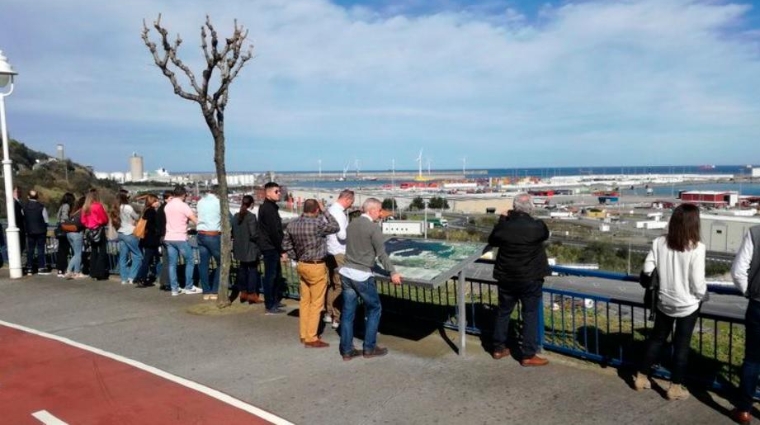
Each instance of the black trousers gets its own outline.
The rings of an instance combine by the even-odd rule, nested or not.
[[[61,237],[58,237],[58,249],[56,257],[56,269],[60,272],[65,273],[67,269],[68,265],[69,256],[71,248],[68,239],[65,234]]]
[[[521,310],[523,323],[522,332],[522,355],[524,359],[534,356],[538,349],[538,340],[539,312],[542,302],[542,292],[543,280],[522,282],[499,282],[498,291],[499,307],[493,335],[493,342],[494,350],[499,350],[507,348],[508,333],[510,317],[518,301],[522,304]]]
[[[110,268],[107,250],[107,242],[105,237],[103,236],[99,242],[91,244],[90,263],[90,277],[100,280],[108,279],[110,272]]]
[[[135,282],[139,282],[146,283],[149,271],[153,264],[154,258],[157,262],[160,258],[158,251],[158,247],[143,247],[143,257],[141,265],[135,278]]]
[[[688,362],[688,357],[690,349],[690,342],[698,317],[699,309],[687,316],[677,318],[669,316],[663,313],[657,309],[655,316],[655,322],[654,327],[647,341],[647,346],[644,359],[641,366],[641,372],[648,373],[659,357],[662,349],[668,337],[673,332],[672,344],[673,346],[673,360],[671,370],[671,382],[675,384],[682,384]],[[675,330],[673,333],[674,323],[675,325]]]
[[[244,262],[240,261],[237,274],[236,285],[239,291],[251,294],[259,294],[260,276],[258,270],[258,261],[254,262]]]

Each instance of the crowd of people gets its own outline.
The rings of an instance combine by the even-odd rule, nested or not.
[[[319,335],[320,319],[340,332],[339,354],[347,361],[359,356],[369,358],[387,354],[387,348],[378,346],[376,337],[382,309],[372,270],[377,262],[389,273],[392,284],[402,283],[385,250],[383,234],[376,222],[383,217],[382,203],[376,198],[368,198],[361,206],[362,214],[349,222],[347,211],[354,205],[354,191],[344,189],[329,209],[316,199],[305,200],[302,214],[284,227],[279,212],[280,186],[272,181],[264,186],[265,198],[255,215],[253,196],[244,195],[239,211],[231,217],[233,256],[239,265],[234,289],[241,302],[264,303],[266,315],[284,314],[282,299],[282,261],[294,260],[300,281],[299,329],[301,342],[310,349],[330,346]],[[163,193],[163,201],[153,194],[141,196],[141,212],[136,212],[126,192],[119,192],[113,205],[103,205],[96,189],[77,199],[67,192],[60,201],[55,232],[59,245],[55,266],[58,276],[69,279],[108,279],[110,270],[106,246],[107,240],[118,240],[118,266],[121,283],[142,288],[152,286],[155,279],[174,296],[182,294],[203,294],[204,299],[216,300],[220,273],[209,274],[210,261],[221,262],[221,204],[217,194],[209,190],[197,204],[196,214],[186,202],[186,189],[179,187]],[[655,239],[643,265],[643,276],[655,276],[659,284],[654,290],[654,327],[648,336],[642,361],[631,383],[636,390],[651,388],[652,366],[657,362],[668,338],[672,335],[671,383],[666,391],[667,399],[680,400],[690,396],[684,384],[691,339],[701,307],[708,297],[705,275],[706,247],[700,240],[700,214],[698,206],[686,203],[674,209],[665,235]],[[545,223],[532,216],[534,205],[530,194],[515,196],[512,209],[503,213],[488,238],[489,245],[498,249],[493,272],[498,288],[498,310],[494,327],[492,357],[497,360],[515,355],[523,366],[546,366],[549,360],[537,355],[538,329],[544,279],[550,272],[544,244],[551,235]],[[746,233],[731,270],[735,284],[749,299],[746,316],[746,347],[741,379],[741,396],[731,417],[741,423],[747,423],[760,372],[760,225]],[[36,191],[29,191],[27,202],[22,204],[15,190],[16,214],[27,257],[27,273],[51,274],[44,255],[49,216]],[[362,350],[355,349],[353,335],[355,314],[359,298],[365,307],[365,330]],[[523,323],[520,343],[508,342],[510,318],[518,301]],[[193,277],[195,263],[188,237],[191,223],[195,225],[199,255],[199,288],[195,287]],[[185,261],[182,287],[178,270],[180,256]],[[265,273],[259,273],[261,262]]]

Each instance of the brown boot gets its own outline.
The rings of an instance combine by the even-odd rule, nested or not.
[[[257,293],[252,293],[248,295],[248,303],[251,304],[258,304],[263,302]]]
[[[243,303],[247,302],[248,300],[248,293],[244,291],[241,291],[240,294],[240,302]]]

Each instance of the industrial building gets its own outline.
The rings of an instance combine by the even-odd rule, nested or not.
[[[701,238],[708,251],[736,253],[747,230],[751,227],[756,225],[760,225],[760,217],[748,217],[701,214]]]
[[[678,194],[681,201],[687,203],[691,203],[705,207],[722,208],[736,206],[739,201],[739,193],[735,191],[683,191]]]

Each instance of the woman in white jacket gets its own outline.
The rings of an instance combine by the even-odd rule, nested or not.
[[[660,283],[654,327],[649,335],[644,359],[634,381],[635,390],[640,390],[651,387],[648,375],[657,360],[668,337],[672,333],[673,355],[671,373],[671,384],[667,391],[667,399],[678,400],[688,398],[690,392],[682,385],[689,354],[691,337],[697,321],[701,302],[706,295],[705,266],[706,247],[700,240],[700,220],[698,207],[692,204],[682,204],[674,210],[669,222],[667,235],[656,238],[644,264],[644,273],[651,275],[656,267]]]

